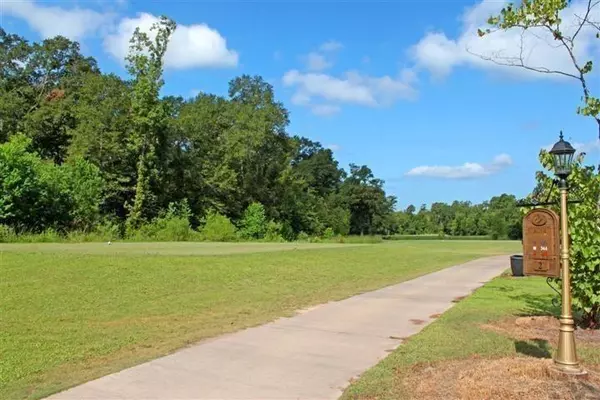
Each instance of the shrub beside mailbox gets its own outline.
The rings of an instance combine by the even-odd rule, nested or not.
[[[560,252],[559,229],[559,217],[554,211],[541,208],[532,210],[524,217],[523,224],[523,244],[524,266],[524,275],[555,277],[560,277]]]

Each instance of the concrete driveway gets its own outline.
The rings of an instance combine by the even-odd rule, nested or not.
[[[301,312],[291,318],[283,318],[268,324],[208,340],[170,355],[90,382],[50,397],[54,400],[114,399],[199,399],[240,400],[337,399],[350,380],[374,365],[402,343],[402,339],[418,332],[432,321],[431,316],[445,311],[451,307],[455,298],[467,295],[509,267],[509,256],[496,256],[468,262],[389,287],[355,296],[342,301],[324,304]]]

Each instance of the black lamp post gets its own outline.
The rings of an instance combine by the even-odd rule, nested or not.
[[[556,355],[554,361],[556,369],[564,373],[577,375],[586,373],[579,365],[576,350],[574,333],[575,327],[574,320],[572,315],[570,281],[569,250],[569,243],[567,209],[567,200],[568,188],[567,179],[571,172],[573,157],[576,151],[569,142],[564,141],[562,131],[560,132],[560,140],[555,144],[550,152],[553,156],[554,160],[554,171],[559,180],[559,187],[561,195],[561,235],[562,233],[561,248],[562,302],[559,333],[559,341]]]
[[[555,174],[560,178],[561,182],[561,186],[566,183],[566,178],[570,175],[572,166],[573,157],[576,151],[568,141],[564,141],[562,130],[560,133],[560,140],[556,143],[554,145],[550,152],[553,156],[554,160]]]

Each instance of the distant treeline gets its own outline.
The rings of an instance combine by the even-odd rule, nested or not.
[[[480,204],[456,201],[451,204],[439,203],[433,203],[429,209],[424,204],[418,211],[412,204],[403,211],[396,213],[397,231],[402,234],[409,235],[435,235],[487,237],[494,239],[522,239],[522,213],[518,206],[516,196],[504,194],[493,198]]]

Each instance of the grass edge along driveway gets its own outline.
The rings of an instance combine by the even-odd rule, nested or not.
[[[0,323],[0,399],[40,398],[75,385],[172,352],[202,339],[264,323],[306,307],[343,298],[406,280],[472,259],[514,251],[519,243],[501,242],[428,242],[405,242],[331,249],[289,251],[221,256],[97,254],[62,251],[59,245],[56,252],[34,252],[7,250],[0,253],[0,291],[2,295]]]
[[[365,399],[392,400],[413,399],[411,388],[405,385],[404,379],[414,367],[432,362],[466,359],[473,356],[494,359],[509,357],[525,357],[522,349],[538,349],[540,342],[516,338],[481,327],[482,324],[492,323],[520,315],[546,315],[558,312],[551,302],[553,293],[543,278],[532,277],[520,278],[501,276],[491,281],[457,304],[445,313],[437,320],[409,339],[378,364],[364,373],[345,390],[340,400],[354,400]],[[600,364],[600,347],[578,342],[578,355],[583,362],[594,365]],[[551,355],[554,351],[550,343],[544,343]]]

